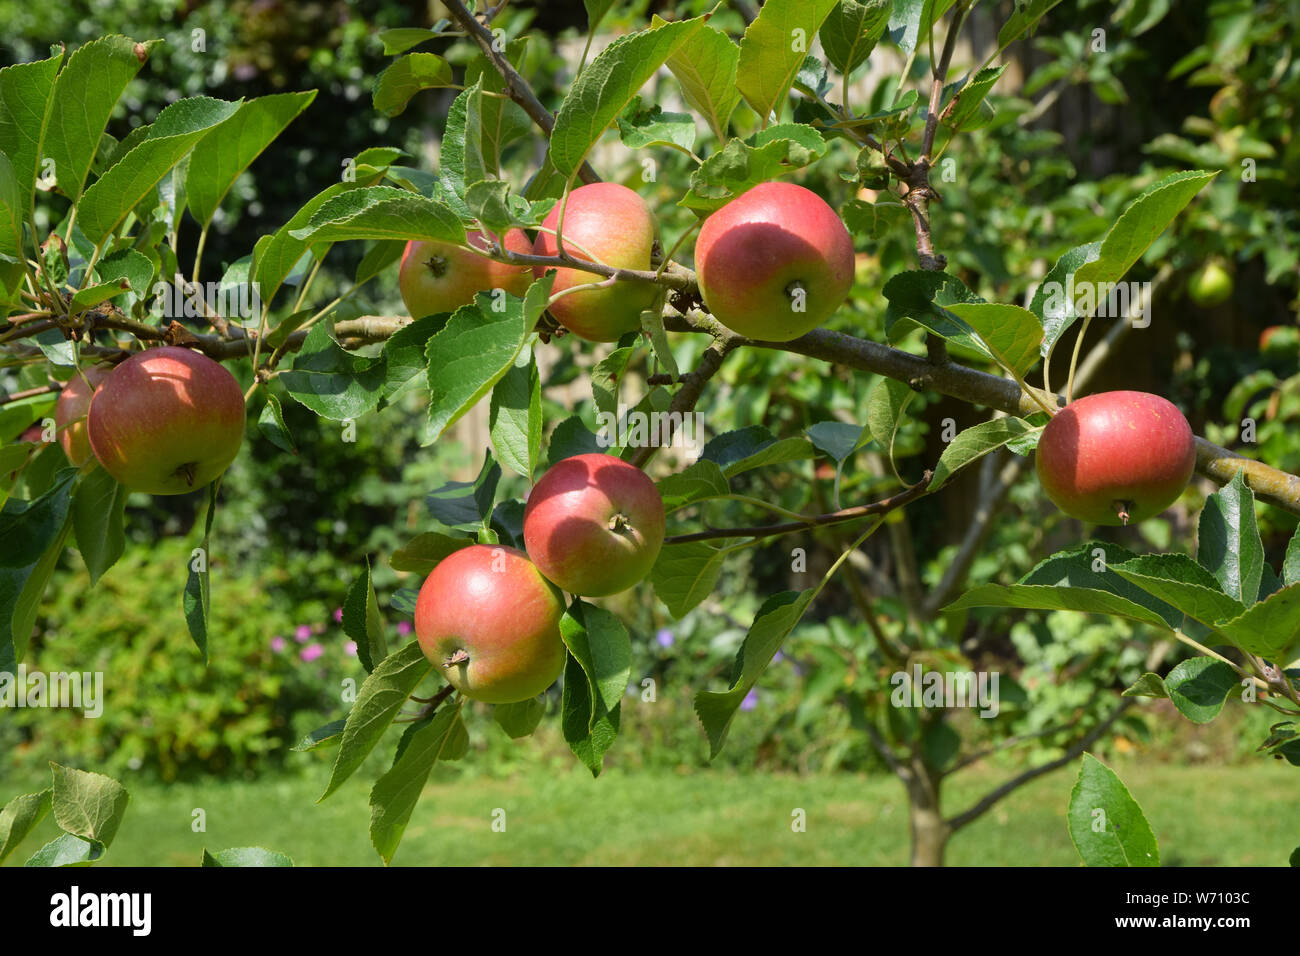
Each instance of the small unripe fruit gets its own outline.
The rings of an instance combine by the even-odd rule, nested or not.
[[[1113,391],[1083,397],[1062,408],[1043,429],[1036,453],[1036,472],[1046,494],[1063,511],[1080,520],[1103,525],[1117,525],[1144,520],[1165,510],[1181,495],[1194,471],[1196,459],[1195,437],[1185,417],[1172,403],[1156,395],[1134,391]]]
[[[1218,261],[1210,261],[1189,279],[1187,288],[1189,296],[1195,304],[1201,307],[1213,307],[1225,302],[1233,295],[1234,285],[1231,273]]]
[[[187,493],[205,486],[221,475],[236,457],[242,444],[245,422],[245,403],[239,384],[224,366],[188,348],[168,346],[149,349],[122,362],[100,383],[93,394],[87,421],[89,442],[96,458],[108,473],[130,490],[160,495]]]
[[[593,183],[571,191],[565,204],[562,234],[566,254],[578,259],[596,260],[610,267],[648,271],[658,227],[654,214],[637,192],[615,183]],[[626,333],[640,328],[640,313],[652,306],[659,287],[649,282],[627,280],[617,282],[606,288],[576,291],[554,300],[549,310],[556,321],[583,339],[600,342],[615,341]],[[555,231],[560,223],[561,204],[557,204],[547,216],[533,246],[535,255],[557,256]],[[605,281],[606,276],[570,268],[558,268],[552,289],[552,296],[575,286]],[[547,267],[534,266],[536,278],[544,276]]]
[[[109,366],[93,366],[76,371],[65,385],[56,404],[55,419],[58,440],[71,464],[79,468],[93,456],[87,435],[87,417],[94,389],[113,371]]]
[[[532,270],[527,266],[514,266],[467,251],[448,241],[408,241],[399,267],[399,289],[409,314],[416,319],[435,314],[452,312],[464,305],[472,304],[477,293],[499,288],[522,299],[532,281]],[[511,252],[529,254],[533,246],[522,229],[515,228],[507,232],[504,247]],[[490,247],[492,240],[481,231],[469,231],[466,238],[467,246],[485,250]]]
[[[665,515],[662,500],[653,481],[639,468],[611,455],[595,453],[565,458],[551,467],[530,491],[524,514],[524,540],[529,556],[548,579],[569,593],[585,596],[603,596],[626,590],[645,578],[659,554],[665,533]]]
[[[854,281],[855,261],[851,236],[834,210],[814,192],[789,182],[768,182],[752,188],[707,217],[696,243],[695,262],[699,287],[706,306],[721,323],[744,336],[764,341],[789,341],[821,325],[842,305]]]
[[[472,699],[495,704],[524,701],[545,691],[561,674],[567,653],[558,627],[564,608],[560,595],[521,551],[505,546],[473,545],[456,551],[441,561],[427,577],[417,599],[414,622],[417,639],[426,656],[458,691]]]

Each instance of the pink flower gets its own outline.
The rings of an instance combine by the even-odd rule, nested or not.
[[[412,629],[410,622],[403,620],[398,622],[397,626],[397,630],[400,635],[404,636],[410,633]]]
[[[319,658],[324,654],[324,649],[319,643],[313,643],[301,649],[300,658],[305,662],[310,662]]]
[[[343,610],[341,607],[335,609],[333,613],[333,620],[337,623],[341,623],[343,616]]]
[[[283,637],[277,635],[270,641],[271,648],[275,653],[279,653],[283,652],[286,646],[286,642]]]
[[[307,625],[301,625],[296,628],[295,635],[295,640],[300,643],[303,643],[310,639],[311,635],[311,628]]]
[[[344,647],[345,653],[351,656],[357,656],[357,645],[355,641],[348,641]]]

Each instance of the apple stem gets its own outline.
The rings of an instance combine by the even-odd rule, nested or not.
[[[1123,524],[1127,525],[1130,518],[1134,503],[1130,501],[1118,500],[1114,502],[1115,509]]]
[[[630,523],[625,515],[621,513],[617,513],[609,519],[608,528],[613,531],[623,533],[631,530]]]
[[[457,650],[447,658],[444,664],[444,668],[450,668],[468,662],[470,658],[467,652],[463,648]]]

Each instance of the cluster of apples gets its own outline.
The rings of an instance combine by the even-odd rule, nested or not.
[[[220,363],[187,348],[165,345],[135,354],[115,367],[95,366],[79,370],[61,391],[56,407],[55,422],[59,441],[70,463],[79,468],[94,458],[115,479],[130,490],[159,495],[184,494],[206,485],[224,472],[240,451],[245,425],[245,398],[234,376]]]
[[[613,456],[597,453],[569,457],[553,465],[532,488],[525,506],[523,529],[525,551],[498,545],[469,545],[444,558],[427,577],[419,592],[415,612],[415,632],[424,654],[465,697],[496,704],[522,701],[541,693],[559,677],[567,655],[559,625],[565,608],[560,589],[579,596],[608,596],[631,588],[647,576],[663,544],[666,514],[656,486],[641,469]]]
[[[836,212],[815,193],[792,183],[770,182],[752,188],[710,215],[702,225],[695,252],[697,279],[704,302],[717,319],[737,333],[755,340],[789,341],[821,325],[845,301],[854,280],[854,254],[851,237]],[[644,199],[632,189],[615,183],[594,183],[571,191],[564,206],[563,235],[565,252],[574,258],[599,261],[614,268],[649,271],[658,230],[656,217]],[[406,308],[414,318],[453,310],[472,302],[476,292],[499,288],[520,297],[534,278],[544,276],[547,266],[521,267],[495,261],[445,241],[409,241],[399,270],[399,285]],[[557,268],[550,314],[567,330],[588,341],[609,342],[640,328],[640,313],[652,305],[657,291],[651,282],[630,281],[570,292],[576,286],[598,282],[604,277],[575,268]],[[560,222],[561,206],[553,207],[532,243],[522,229],[511,229],[501,242],[508,251],[554,257],[559,253],[554,233]],[[468,246],[486,252],[493,240],[477,231],[467,234]]]

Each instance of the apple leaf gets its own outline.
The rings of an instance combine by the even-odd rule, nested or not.
[[[208,659],[207,638],[207,628],[210,603],[210,583],[209,578],[210,554],[210,533],[216,509],[219,480],[210,484],[203,535],[198,554],[192,555],[187,565],[188,571],[186,584],[182,596],[182,607],[190,635],[203,656],[205,665]]]
[[[317,802],[321,802],[335,792],[355,771],[374,747],[417,686],[433,669],[417,641],[412,641],[380,662],[364,681],[347,717],[339,750],[326,789]]]
[[[296,456],[298,451],[284,421],[281,407],[278,397],[268,392],[266,396],[266,402],[258,418],[258,430],[275,446],[287,452]]]
[[[313,244],[295,237],[292,233],[307,226],[313,216],[326,202],[344,192],[366,187],[359,178],[357,183],[337,183],[325,189],[310,200],[283,226],[274,233],[258,239],[254,246],[252,272],[252,279],[257,285],[263,306],[269,307],[279,289],[310,254],[323,255],[330,245],[324,242]]]
[[[1085,864],[1089,866],[1159,866],[1159,849],[1154,835],[1140,807],[1115,773],[1090,754],[1084,753],[1077,780],[1071,794],[1068,816],[1071,839]]]
[[[1199,656],[1184,660],[1175,666],[1163,681],[1169,697],[1182,715],[1195,723],[1208,723],[1218,715],[1224,705],[1227,696],[1240,686],[1238,677],[1231,667],[1220,661],[1207,657]]]
[[[609,453],[609,446],[601,443],[601,437],[590,431],[578,416],[571,416],[558,424],[550,435],[548,446],[548,467],[565,458],[583,454],[596,453]]]
[[[957,277],[941,272],[915,270],[894,275],[885,284],[881,292],[889,302],[885,316],[887,336],[894,342],[910,331],[910,321],[935,334],[994,359],[993,354],[969,324],[948,310],[948,306],[960,303],[983,303],[981,299],[967,288]]]
[[[454,243],[465,243],[466,235],[461,219],[446,205],[404,189],[386,186],[368,186],[341,192],[327,199],[312,213],[305,226],[288,231],[292,237],[313,242],[364,239],[418,240],[438,239]]]
[[[496,724],[512,739],[519,739],[532,735],[545,712],[546,707],[544,699],[537,696],[521,702],[496,705],[493,709],[493,717]]]
[[[294,865],[292,859],[285,854],[260,847],[242,847],[226,849],[213,853],[204,848],[201,860],[201,867],[290,867]]]
[[[1264,561],[1263,545],[1256,521],[1254,496],[1239,470],[1232,480],[1207,498],[1198,523],[1198,548],[1197,561],[1213,575],[1224,593],[1246,605],[1253,604],[1259,593]]]
[[[487,179],[490,171],[482,149],[482,75],[477,82],[471,83],[457,96],[449,110],[440,149],[439,170],[441,182],[453,193],[462,197],[468,186]]]
[[[903,419],[903,414],[915,393],[906,383],[883,377],[872,389],[868,397],[867,418],[867,427],[876,442],[889,460],[893,461],[893,450],[896,436]]]
[[[724,692],[700,692],[695,699],[695,709],[710,742],[710,758],[716,757],[725,744],[731,722],[737,710],[802,616],[818,589],[808,589],[801,592],[784,592],[768,598],[759,609],[744,641],[737,653],[728,690]]]
[[[1288,664],[1295,655],[1300,637],[1300,583],[1285,587],[1253,605],[1238,617],[1217,622],[1213,627],[1217,632],[1243,650],[1263,657],[1280,665]]]
[[[541,444],[542,420],[540,377],[535,359],[530,349],[520,353],[515,363],[493,387],[489,415],[489,434],[497,457],[503,465],[530,480],[539,460]]]
[[[887,28],[892,8],[891,0],[841,0],[829,14],[820,28],[819,37],[827,58],[840,73],[847,75],[865,62]]]
[[[372,843],[386,865],[390,863],[430,773],[437,760],[446,758],[453,730],[460,722],[460,706],[443,706],[430,718],[410,726],[403,738],[403,746],[392,767],[377,780],[370,793],[371,819],[370,832]]]
[[[941,114],[944,124],[955,130],[960,130],[967,125],[979,110],[989,92],[1006,69],[1005,65],[983,69],[959,85],[953,84],[945,94],[955,98],[955,106],[949,98],[949,105]]]
[[[82,478],[74,491],[72,505],[72,524],[77,548],[86,566],[91,586],[121,557],[125,547],[123,524],[124,508],[129,492],[101,467],[96,467]]]
[[[438,314],[417,319],[401,328],[384,342],[383,351],[385,377],[382,390],[384,399],[391,402],[393,398],[414,384],[425,385],[424,373],[427,365],[425,355],[429,339],[444,328],[450,318],[450,314]]]
[[[437,532],[425,532],[418,535],[390,556],[390,566],[397,571],[414,573],[425,578],[443,559],[456,551],[475,543],[473,538],[454,536]]]
[[[451,87],[454,81],[451,65],[441,57],[431,53],[414,53],[400,57],[381,73],[375,84],[372,100],[373,107],[385,116],[393,117],[403,113],[414,94],[426,89]]]
[[[384,358],[362,356],[342,349],[331,336],[329,328],[323,323],[312,328],[295,357],[291,370],[282,373],[279,378],[291,397],[324,418],[336,421],[353,420],[376,408],[382,396],[386,378]]]
[[[105,849],[103,845],[94,841],[88,841],[71,833],[64,833],[45,845],[24,864],[28,867],[49,867],[82,866],[95,862],[103,856]]]
[[[199,140],[189,161],[185,182],[189,210],[203,227],[208,225],[220,204],[238,177],[314,100],[317,91],[309,91],[267,95],[244,102],[235,113]]]
[[[622,700],[631,674],[631,643],[626,629],[614,614],[576,598],[560,620],[561,635],[570,653],[566,663],[563,688],[562,731],[572,750],[596,777],[603,767],[603,756],[617,735]]]
[[[323,725],[308,733],[296,744],[290,749],[296,752],[306,752],[330,746],[337,746],[341,741],[342,733],[346,724],[346,718],[342,718]]]
[[[0,70],[0,150],[11,163],[19,197],[18,208],[26,210],[30,206],[38,170],[43,154],[43,141],[48,135],[47,122],[59,67],[64,53],[60,51],[47,59],[10,65]],[[112,109],[111,104],[103,115],[105,124]],[[92,118],[87,114],[86,123],[93,124]]]
[[[550,139],[550,158],[556,169],[566,177],[572,177],[581,166],[589,150],[638,92],[682,45],[704,25],[704,18],[698,17],[690,20],[669,22],[617,38],[583,69],[560,104]]]
[[[841,207],[840,214],[850,232],[875,240],[880,239],[910,220],[910,215],[905,206],[897,202],[883,201],[872,203],[859,199],[851,199]]]
[[[119,297],[124,303],[124,311],[128,311],[135,301],[146,299],[152,291],[151,287],[156,270],[153,263],[148,257],[133,249],[125,248],[103,257],[96,266],[95,271],[101,281],[108,282],[126,280],[130,288]]]
[[[955,302],[946,306],[946,311],[955,315],[975,330],[999,364],[1015,376],[1022,376],[1037,362],[1043,330],[1038,318],[1031,311],[1015,305],[991,303],[967,303]]]
[[[747,27],[741,41],[735,84],[743,97],[760,117],[761,125],[766,126],[770,117],[788,93],[822,24],[836,4],[837,0],[768,0],[760,8],[757,16]]]
[[[616,118],[621,140],[629,149],[644,149],[657,146],[665,146],[689,153],[694,147],[697,132],[694,119],[690,114],[665,112],[657,105],[643,110],[640,97],[636,97],[622,114]]]
[[[957,471],[986,454],[1033,430],[1033,426],[1020,418],[1004,417],[989,420],[962,431],[946,447],[933,471],[930,490],[938,490]]]
[[[0,152],[0,254],[15,259],[25,254],[23,250],[23,221],[26,214],[27,203],[8,157]]]
[[[727,496],[730,492],[729,483],[717,462],[702,458],[681,471],[670,474],[659,481],[657,485],[666,512],[670,513],[697,501]]]
[[[1075,247],[1062,254],[1035,291],[1029,309],[1043,322],[1044,334],[1039,353],[1046,356],[1066,329],[1080,317],[1072,293],[1074,276],[1081,267],[1097,259],[1100,255],[1101,241],[1096,241]]]
[[[97,842],[106,848],[110,846],[119,827],[129,801],[129,794],[119,782],[101,774],[74,769],[51,763],[53,779],[52,798],[52,812],[57,823],[64,831],[89,841]]]
[[[935,22],[951,7],[954,0],[894,0],[893,9],[888,26],[888,31],[891,41],[901,47],[904,53],[911,54],[916,48],[920,41],[929,36]]]
[[[655,594],[665,605],[674,618],[680,618],[710,595],[719,579],[728,550],[715,548],[702,541],[663,545],[649,576]]]
[[[730,118],[740,98],[736,77],[740,52],[739,46],[724,33],[713,27],[706,25],[688,37],[666,61],[667,66],[679,83],[684,100],[693,111],[704,118],[720,142],[726,141]],[[656,26],[663,21],[656,15],[652,21]]]
[[[354,285],[359,286],[382,274],[402,257],[407,244],[400,240],[381,240],[373,243],[367,250],[357,268],[354,279]]]
[[[616,349],[596,364],[590,375],[590,380],[594,403],[599,413],[615,415],[618,409],[619,381],[625,373],[636,348],[631,346],[625,346]]]
[[[36,793],[20,795],[10,800],[0,811],[0,865],[10,855],[27,835],[31,833],[50,811],[52,803],[52,789],[47,789]]]
[[[0,661],[12,658],[15,662],[22,659],[33,628],[40,599],[61,553],[70,528],[71,493],[76,470],[69,468],[58,472],[49,490],[31,502],[9,499],[0,510],[0,539],[7,545],[0,554]]]
[[[997,53],[1001,53],[1014,41],[1027,32],[1031,33],[1045,14],[1058,4],[1062,0],[1027,0],[1022,4],[1017,4],[1015,9],[999,31]]]
[[[813,163],[828,151],[828,144],[818,131],[807,125],[788,123],[779,124],[757,132],[743,140],[733,138],[720,150],[713,153],[691,174],[690,189],[677,204],[701,213],[712,212],[751,188]]]
[[[165,108],[151,126],[149,134],[86,190],[77,204],[77,226],[92,243],[100,245],[154,189],[163,177],[210,131],[220,126],[240,109],[240,104],[201,96],[185,98]]]
[[[533,333],[534,326],[546,307],[554,277],[554,272],[532,283],[523,300],[511,295],[497,296],[481,292],[476,297],[476,304],[458,309],[444,328],[429,339],[426,349],[428,386],[430,394],[428,418],[423,444],[430,445],[493,388],[514,366]]]
[[[456,529],[474,529],[486,526],[491,513],[498,483],[502,473],[500,467],[488,452],[477,477],[473,482],[450,481],[428,494],[425,499],[427,508],[435,519],[446,527]]]
[[[1018,584],[1031,586],[1044,585],[1105,591],[1138,605],[1155,614],[1170,628],[1177,628],[1183,623],[1182,611],[1116,573],[1114,567],[1137,559],[1133,553],[1114,543],[1093,540],[1055,554],[1042,561],[1021,578]]]
[[[1169,692],[1160,676],[1151,672],[1146,672],[1135,682],[1123,692],[1121,696],[1134,697],[1169,698]]]
[[[477,100],[479,114],[480,144],[484,168],[495,175],[499,169],[503,152],[513,142],[530,136],[533,130],[532,121],[520,106],[507,96],[489,95],[508,93],[506,80],[485,56],[481,54],[472,59],[465,68],[464,86],[478,85],[483,93]],[[509,42],[504,56],[512,65],[521,62],[527,45],[527,36]]]
[[[358,657],[367,672],[373,672],[375,663],[388,656],[383,623],[373,585],[368,557],[364,572],[354,581],[345,599],[342,611],[342,623],[345,634],[356,643]]]
[[[1179,554],[1153,554],[1134,558],[1113,566],[1113,571],[1137,587],[1176,608],[1194,620],[1209,626],[1222,619],[1235,618],[1245,611],[1243,604],[1222,592],[1212,575],[1188,556]]]
[[[1139,604],[1105,590],[1075,587],[1019,584],[1008,586],[990,584],[973,588],[945,607],[945,611],[976,607],[1001,607],[1046,610],[1072,610],[1127,618],[1162,628],[1173,629],[1159,614]]]

